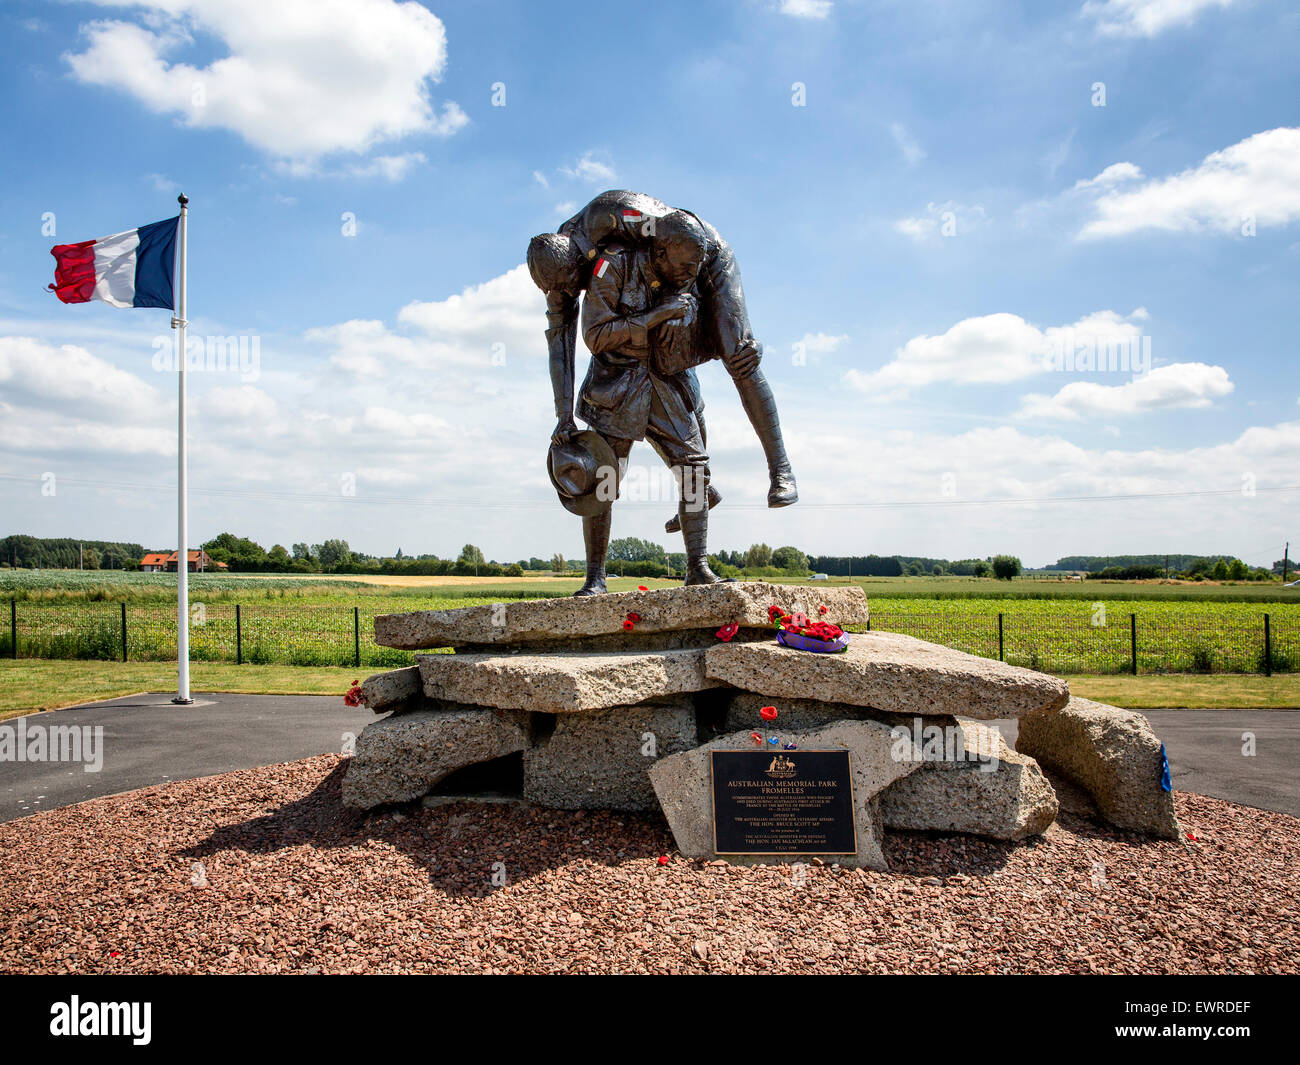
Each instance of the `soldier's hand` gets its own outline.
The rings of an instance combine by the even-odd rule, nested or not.
[[[697,300],[691,293],[681,293],[671,297],[658,307],[654,308],[650,313],[651,325],[656,325],[675,320],[685,318],[695,310]]]
[[[562,417],[558,421],[551,438],[553,443],[557,445],[564,445],[570,442],[571,437],[580,431],[572,417]]]
[[[761,358],[762,346],[758,341],[750,339],[743,343],[733,355],[724,357],[724,362],[728,370],[733,377],[742,379],[750,376],[757,370]]]

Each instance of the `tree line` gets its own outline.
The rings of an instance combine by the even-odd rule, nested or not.
[[[399,547],[393,556],[376,556],[352,550],[346,539],[328,539],[321,543],[274,544],[268,549],[251,539],[224,532],[200,545],[214,561],[226,563],[230,572],[376,574],[399,576],[475,575],[480,576],[522,576],[530,574],[580,575],[584,569],[583,559],[566,559],[561,553],[512,561],[489,560],[478,546],[466,543],[454,558],[429,554],[407,555]],[[860,577],[951,576],[1014,578],[1024,572],[1020,559],[1010,554],[955,560],[917,556],[887,555],[846,556],[810,555],[794,546],[773,547],[759,542],[743,550],[719,550],[708,557],[715,572],[729,577],[851,576]],[[1271,568],[1253,567],[1230,555],[1168,555],[1066,556],[1035,574],[1081,574],[1089,579],[1132,580],[1172,577],[1191,580],[1268,580],[1284,571],[1284,560],[1277,560]],[[137,543],[12,535],[0,540],[0,568],[137,569],[147,549]],[[670,552],[654,541],[627,536],[609,543],[608,568],[610,574],[635,577],[663,577],[683,574],[687,562],[684,552]],[[1294,562],[1287,561],[1287,572],[1294,573]]]

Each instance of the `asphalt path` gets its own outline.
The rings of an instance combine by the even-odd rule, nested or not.
[[[0,823],[48,809],[170,781],[199,777],[341,751],[348,736],[355,736],[376,716],[364,707],[348,708],[339,697],[196,694],[193,706],[172,705],[169,694],[132,696],[4,720],[0,730],[10,730],[8,746],[0,734]],[[1144,710],[1167,748],[1174,787],[1300,817],[1300,710]],[[50,738],[55,725],[66,738],[70,726],[92,741],[79,752],[80,761],[52,761],[34,745],[35,737]],[[1009,744],[1015,745],[1015,721],[997,722]]]
[[[0,729],[11,729],[15,748],[21,733],[29,760],[37,732],[48,740],[52,728],[74,727],[92,742],[80,750],[81,761],[15,760],[0,747],[0,823],[39,811],[175,780],[190,779],[341,751],[347,734],[356,735],[377,716],[365,707],[347,707],[339,696],[281,696],[195,693],[192,706],[176,706],[170,694],[136,695],[0,721]]]

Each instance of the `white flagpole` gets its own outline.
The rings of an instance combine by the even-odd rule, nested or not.
[[[176,308],[172,326],[178,330],[178,480],[177,485],[178,507],[178,602],[177,609],[178,631],[178,692],[172,703],[184,705],[191,704],[189,673],[187,480],[186,364],[187,358],[186,328],[187,234],[187,197],[183,194],[177,197],[180,205],[178,241],[178,280]]]

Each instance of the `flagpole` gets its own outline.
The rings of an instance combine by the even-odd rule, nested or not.
[[[189,673],[187,479],[186,369],[187,353],[186,330],[187,324],[187,230],[188,198],[183,193],[177,197],[180,205],[178,242],[178,288],[173,326],[178,332],[177,356],[178,360],[178,470],[177,494],[178,498],[178,592],[177,609],[178,631],[178,692],[172,703],[183,705],[191,704]]]

